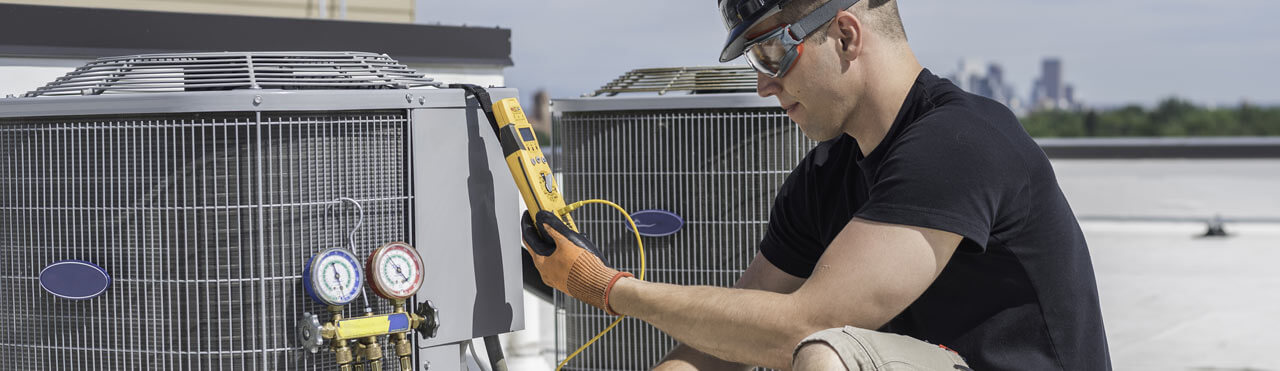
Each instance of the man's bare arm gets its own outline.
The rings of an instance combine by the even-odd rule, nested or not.
[[[617,312],[644,320],[689,346],[721,359],[779,369],[789,369],[794,346],[805,336],[822,329],[848,325],[864,328],[878,328],[903,310],[929,286],[944,267],[961,240],[960,235],[931,229],[881,223],[855,219],[842,230],[823,255],[810,278],[797,290],[789,294],[756,290],[699,286],[682,286],[646,282],[625,278],[617,282],[610,297],[611,307]]]
[[[788,294],[793,292],[804,283],[804,279],[789,274],[776,267],[762,255],[758,253],[747,269],[735,284],[735,288],[760,290]],[[688,371],[699,370],[703,371],[718,370],[744,370],[752,367],[740,363],[728,362],[699,351],[684,344],[680,344],[668,354],[660,364],[655,367],[655,371]]]

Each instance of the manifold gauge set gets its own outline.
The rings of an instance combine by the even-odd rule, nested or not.
[[[354,363],[359,370],[366,361],[372,370],[382,370],[382,350],[377,338],[388,335],[398,355],[401,370],[412,370],[413,348],[406,334],[414,330],[426,338],[434,337],[439,325],[437,311],[430,302],[419,303],[414,313],[406,312],[405,301],[417,292],[424,280],[422,258],[416,249],[404,242],[392,242],[379,247],[361,265],[359,259],[347,248],[330,248],[314,255],[308,260],[303,273],[304,290],[310,298],[328,307],[331,317],[330,321],[322,323],[317,315],[305,312],[299,324],[299,336],[304,348],[313,353],[319,352],[327,342],[334,354],[340,370],[349,371]],[[392,301],[394,311],[384,314],[366,313],[360,317],[342,318],[342,308],[361,296],[366,282],[373,293],[382,298]]]

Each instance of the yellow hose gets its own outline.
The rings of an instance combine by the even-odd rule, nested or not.
[[[645,253],[641,237],[633,220],[627,211],[615,203],[606,200],[596,199],[590,200],[580,201],[569,205],[558,213],[564,217],[568,217],[569,213],[584,205],[591,204],[604,204],[612,207],[623,214],[627,220],[636,238],[640,256],[640,270],[637,278],[642,281],[645,279],[646,265]],[[626,316],[620,316],[611,323],[611,324],[580,347],[569,355],[557,365],[556,370],[559,371],[570,361],[618,325]]]

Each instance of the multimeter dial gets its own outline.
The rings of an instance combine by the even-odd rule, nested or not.
[[[308,295],[320,303],[333,306],[343,306],[357,298],[360,294],[364,281],[363,273],[357,259],[351,252],[341,248],[332,248],[315,255],[308,262],[303,274],[304,288]]]
[[[424,279],[422,259],[416,249],[404,242],[393,242],[380,247],[371,254],[366,263],[367,269],[370,275],[369,282],[375,293],[382,297],[393,300],[403,300],[417,293],[422,284]]]

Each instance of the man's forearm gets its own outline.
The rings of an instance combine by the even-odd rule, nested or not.
[[[612,309],[622,314],[638,318],[653,325],[682,343],[721,359],[773,368],[787,368],[790,364],[793,347],[804,337],[823,328],[802,314],[801,305],[789,295],[764,291],[701,286],[683,286],[646,282],[633,279],[623,279],[617,283],[609,297]]]

